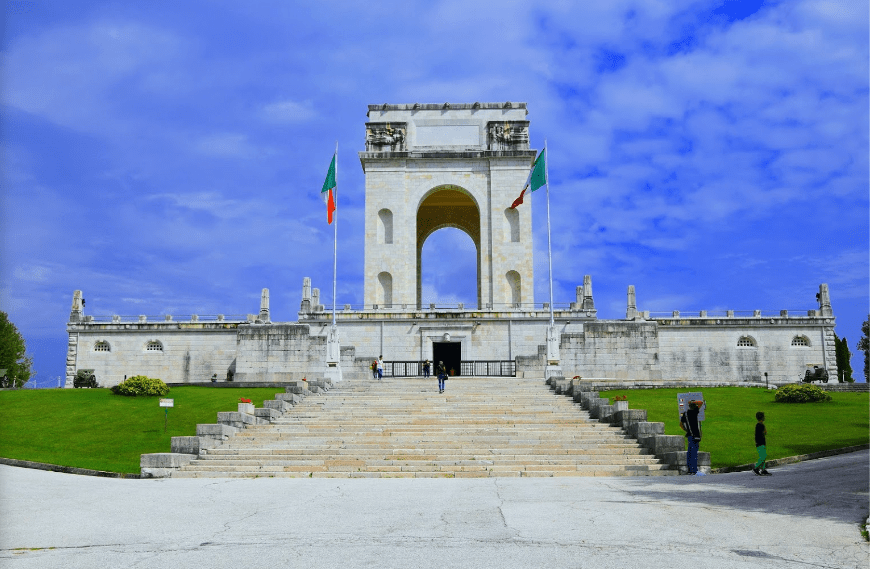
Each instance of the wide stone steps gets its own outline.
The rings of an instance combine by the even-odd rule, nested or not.
[[[542,380],[503,378],[452,378],[448,383],[448,393],[438,394],[434,380],[386,379],[381,381],[363,380],[342,382],[323,395],[311,395],[269,425],[252,425],[231,437],[223,445],[208,450],[172,476],[185,477],[447,477],[510,476],[620,476],[677,474],[618,428],[590,419],[588,413],[567,398],[554,396]]]

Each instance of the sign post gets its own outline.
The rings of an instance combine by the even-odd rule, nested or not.
[[[160,398],[159,403],[160,407],[164,408],[165,412],[164,432],[168,431],[167,430],[168,424],[168,414],[169,408],[174,407],[174,399],[168,398]]]

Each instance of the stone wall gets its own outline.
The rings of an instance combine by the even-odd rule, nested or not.
[[[170,382],[208,382],[214,373],[224,381],[237,355],[237,323],[195,323],[191,322],[125,323],[87,323],[69,324],[69,347],[67,357],[67,385],[71,387],[77,369],[94,369],[99,386],[110,387],[121,383],[125,376],[144,375]]]

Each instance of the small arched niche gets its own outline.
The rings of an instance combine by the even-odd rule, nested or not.
[[[381,306],[385,308],[392,308],[392,275],[388,272],[381,272],[378,276],[379,290],[378,299]]]
[[[505,210],[504,238],[506,242],[516,243],[520,242],[520,231],[519,212],[515,209],[509,208]]]
[[[510,302],[512,306],[517,307],[521,302],[521,276],[517,271],[511,270],[506,273],[506,278],[510,293]]]
[[[377,226],[378,236],[378,242],[382,244],[393,244],[393,215],[390,209],[383,208],[378,213],[378,222]]]

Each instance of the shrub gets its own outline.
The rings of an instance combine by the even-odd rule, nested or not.
[[[781,387],[776,391],[775,398],[775,402],[792,403],[822,402],[831,400],[831,396],[823,390],[816,386],[808,384],[790,384]]]
[[[150,378],[146,376],[138,375],[129,378],[120,384],[111,389],[116,394],[128,396],[136,396],[140,395],[153,396],[162,396],[167,395],[170,389],[162,380],[155,378]]]

